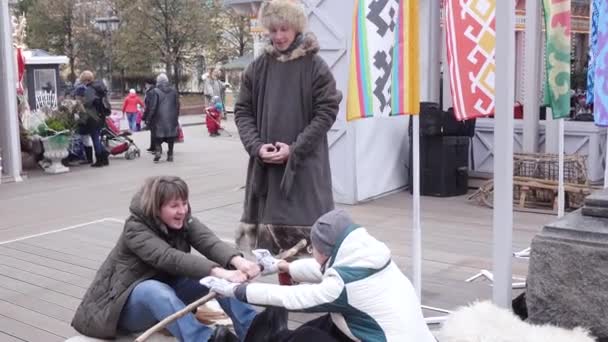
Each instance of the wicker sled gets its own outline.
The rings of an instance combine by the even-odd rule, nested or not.
[[[558,188],[558,155],[546,154],[514,154],[513,198],[515,210],[522,211],[549,213],[557,212]],[[564,157],[564,178],[565,204],[566,210],[574,210],[583,206],[584,200],[595,188],[589,186],[587,178],[586,158],[578,155],[570,155]],[[493,199],[494,181],[490,180],[484,184],[473,194],[469,198],[489,207],[493,207]]]

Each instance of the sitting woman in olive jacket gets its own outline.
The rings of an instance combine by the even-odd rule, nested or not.
[[[72,326],[83,335],[99,338],[115,338],[118,331],[131,332],[143,331],[207,293],[209,289],[199,284],[199,279],[212,275],[234,282],[242,282],[259,274],[259,266],[243,258],[237,250],[222,241],[207,227],[191,215],[188,199],[188,188],[185,182],[177,177],[160,176],[148,179],[143,187],[133,198],[130,208],[131,214],[125,223],[124,230],[116,245],[98,271],[92,284],[86,293],[72,321]],[[207,341],[213,339],[214,330],[198,322],[193,314],[188,314],[168,326],[168,330],[181,341]],[[218,302],[233,321],[236,333],[242,340],[256,313],[250,306],[230,298],[219,298]],[[202,256],[189,253],[192,245]]]

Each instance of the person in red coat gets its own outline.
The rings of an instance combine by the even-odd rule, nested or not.
[[[123,105],[122,109],[123,115],[126,113],[129,125],[130,131],[137,131],[137,127],[138,105],[144,108],[144,104],[142,101],[137,95],[135,89],[130,89],[129,94],[125,99]]]
[[[212,97],[212,105],[206,108],[206,125],[210,136],[212,137],[219,136],[219,130],[221,127],[220,122],[223,110],[223,105],[222,107],[221,99],[217,96]]]

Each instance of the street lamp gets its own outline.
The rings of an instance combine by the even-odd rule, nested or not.
[[[95,27],[99,30],[103,32],[104,37],[108,37],[109,40],[108,45],[109,56],[108,59],[108,73],[109,93],[111,96],[112,90],[112,32],[118,29],[120,21],[118,17],[114,16],[110,16],[111,12],[108,12],[109,16],[105,17],[95,18]]]

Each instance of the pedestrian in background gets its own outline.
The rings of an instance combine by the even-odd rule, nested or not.
[[[156,82],[154,78],[147,78],[145,82],[144,111],[142,117],[143,121],[150,132],[150,142],[149,147],[147,150],[148,152],[153,153],[155,148],[154,147],[154,137],[150,128],[148,119],[150,115],[149,114],[150,104],[155,94],[153,90],[155,89]]]
[[[144,107],[143,105],[139,105],[137,106],[136,125],[136,129],[137,131],[141,131],[142,128],[141,125],[143,114]]]
[[[175,141],[178,136],[178,119],[180,107],[178,92],[170,85],[166,74],[160,73],[156,80],[156,87],[153,91],[154,95],[150,99],[149,108],[150,108],[147,119],[151,130],[151,133],[154,137],[154,162],[160,161],[162,154],[162,143],[167,143],[168,147],[167,156],[167,162],[173,162],[174,145]]]
[[[82,118],[83,133],[90,135],[93,142],[94,151],[96,160],[92,167],[99,167],[109,165],[109,155],[102,143],[101,132],[105,124],[105,120],[111,113],[108,96],[108,91],[105,85],[100,81],[95,79],[94,75],[91,71],[85,70],[80,74],[80,82],[85,86],[83,94],[82,101],[85,111]]]
[[[94,146],[93,141],[90,135],[90,130],[88,129],[87,120],[88,113],[85,110],[83,113],[79,113],[79,119],[77,120],[77,124],[76,129],[81,138],[83,145],[84,152],[86,157],[86,161],[84,161],[84,164],[94,164],[93,154],[94,156]],[[84,101],[84,95],[86,90],[86,86],[78,79],[75,83],[74,88],[71,94],[72,97],[77,100],[81,103]]]
[[[206,108],[206,126],[211,137],[215,137],[220,135],[219,132],[221,126],[220,122],[223,110],[224,110],[221,101],[222,100],[216,96],[212,98],[212,104]]]
[[[129,129],[133,132],[137,131],[137,127],[138,105],[143,107],[144,104],[136,93],[135,89],[130,89],[129,93],[124,100],[122,110],[123,115],[126,114],[129,125]]]
[[[222,102],[222,106],[224,105],[224,101],[226,84],[220,80],[221,73],[219,69],[214,69],[209,73],[209,77],[205,80],[204,87],[204,93],[206,100],[207,105],[209,106],[213,105],[213,98],[217,96]],[[225,116],[222,117],[225,119]]]

